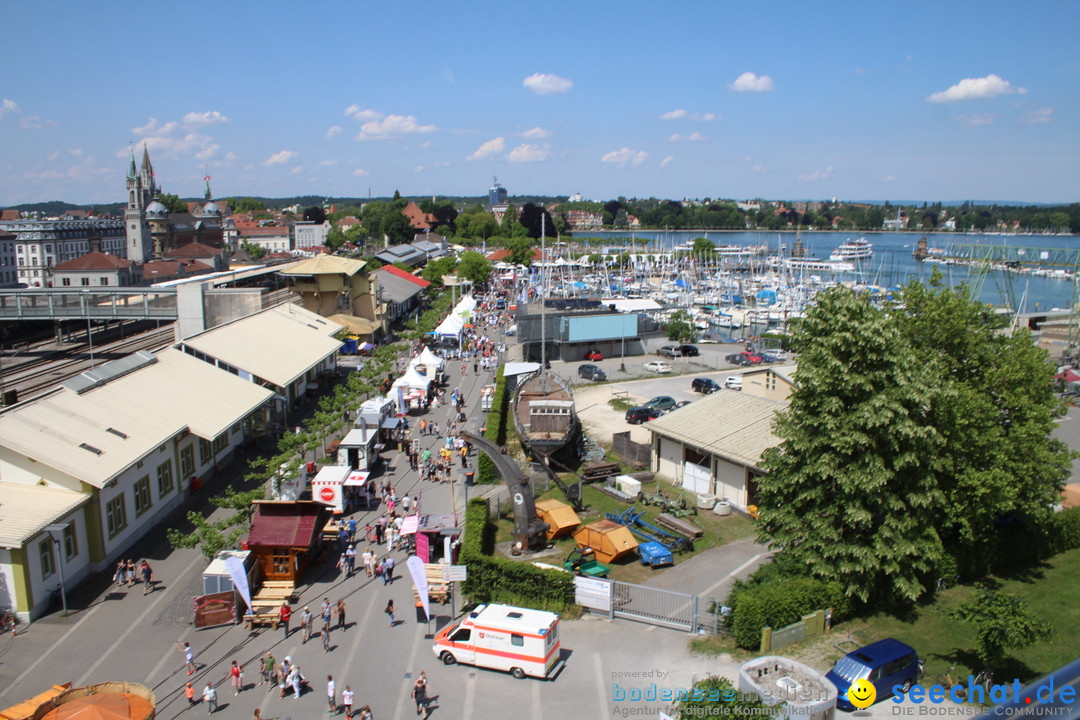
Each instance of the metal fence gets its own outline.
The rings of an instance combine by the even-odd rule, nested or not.
[[[646,468],[650,466],[652,457],[652,445],[632,442],[630,432],[612,434],[613,452],[625,462]]]
[[[611,608],[614,617],[629,619],[687,632],[696,632],[699,624],[699,605],[698,596],[613,580],[611,591]]]

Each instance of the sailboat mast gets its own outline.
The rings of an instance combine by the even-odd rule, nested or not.
[[[546,213],[542,211],[541,220],[541,263],[540,282],[541,290],[540,294],[541,308],[541,373],[546,367],[546,304],[545,300],[546,288],[545,274],[546,266],[545,241],[546,228],[545,225],[545,217]]]

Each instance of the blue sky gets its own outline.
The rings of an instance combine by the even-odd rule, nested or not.
[[[83,203],[122,201],[130,147],[148,146],[160,186],[184,197],[201,195],[206,166],[216,195],[325,196],[482,195],[496,175],[511,194],[581,194],[589,200],[618,197],[934,200],[1080,201],[1080,4],[1074,0],[1036,2],[600,2],[268,2],[100,3],[12,0],[4,6],[5,40],[0,45],[0,206],[55,199]]]

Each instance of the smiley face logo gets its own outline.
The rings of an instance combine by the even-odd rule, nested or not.
[[[871,682],[865,679],[860,679],[850,685],[848,692],[848,700],[855,708],[864,709],[873,704],[876,698],[876,688]]]

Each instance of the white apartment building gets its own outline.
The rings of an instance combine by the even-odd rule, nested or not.
[[[63,262],[75,259],[92,251],[100,251],[114,256],[126,258],[127,254],[125,227],[122,221],[91,218],[83,220],[21,220],[0,222],[0,230],[15,234],[14,246],[16,281],[29,287],[48,287],[51,283],[51,272],[53,267]]]

